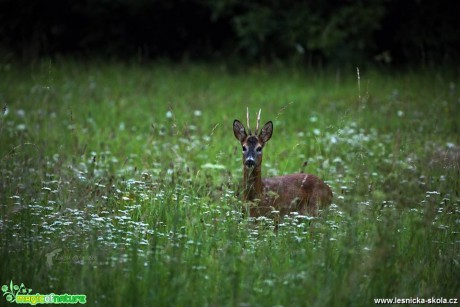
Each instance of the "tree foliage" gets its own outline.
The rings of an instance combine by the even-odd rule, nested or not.
[[[80,1],[64,0],[33,1],[21,0],[0,0],[0,46],[4,50],[27,59],[44,55],[74,53],[82,55],[93,54],[150,57],[167,56],[173,58],[222,56],[235,55],[253,60],[274,60],[292,58],[318,59],[329,62],[381,61],[386,62],[457,61],[460,37],[456,35],[460,20],[456,15],[460,7],[460,3],[431,0],[415,0],[401,1],[391,0],[359,1],[335,0],[330,1],[260,0],[249,1],[235,0],[173,0],[169,1],[151,0],[84,0]]]

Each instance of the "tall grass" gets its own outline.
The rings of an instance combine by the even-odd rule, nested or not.
[[[379,297],[459,297],[459,245],[460,198],[459,79],[454,75],[443,72],[384,73],[360,69],[360,88],[358,94],[356,72],[304,72],[300,70],[267,68],[231,70],[223,65],[175,64],[157,63],[146,65],[94,62],[50,61],[34,67],[22,67],[12,63],[1,63],[0,102],[5,107],[0,118],[0,146],[1,282],[6,285],[12,280],[32,288],[34,293],[86,293],[89,305],[139,306],[144,305],[230,305],[271,306],[314,305],[321,306],[370,305]],[[262,121],[274,120],[274,136],[265,149],[264,174],[268,176],[304,170],[321,176],[330,184],[335,194],[333,205],[317,219],[293,215],[285,218],[276,232],[270,219],[255,221],[243,216],[238,196],[242,174],[240,150],[230,130],[233,118],[244,118],[246,106],[254,112],[262,107]]]

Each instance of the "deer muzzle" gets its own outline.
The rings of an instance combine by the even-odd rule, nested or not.
[[[244,163],[246,167],[251,168],[255,167],[256,165],[255,158],[250,156],[246,158],[245,163]]]

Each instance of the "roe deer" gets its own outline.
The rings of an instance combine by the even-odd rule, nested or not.
[[[263,126],[259,133],[260,110],[259,109],[256,128],[253,135],[249,127],[249,113],[247,110],[247,123],[248,131],[247,133],[242,123],[238,120],[234,120],[233,125],[233,130],[235,137],[241,142],[243,153],[243,193],[242,197],[244,202],[249,202],[250,206],[249,213],[251,217],[268,216],[274,211],[278,211],[280,216],[288,214],[291,212],[296,212],[313,216],[317,216],[321,206],[327,206],[331,204],[333,195],[330,187],[315,175],[302,173],[266,178],[262,178],[261,174],[262,158],[262,151],[265,145],[271,138],[273,131],[273,124],[270,120]]]

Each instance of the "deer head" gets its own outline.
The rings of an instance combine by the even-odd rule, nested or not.
[[[252,134],[249,125],[249,112],[247,112],[247,120],[248,134],[246,131],[242,123],[238,120],[234,120],[233,125],[233,131],[235,136],[240,142],[242,146],[243,158],[243,163],[246,168],[260,168],[262,161],[262,152],[263,148],[266,143],[271,138],[273,131],[273,123],[270,121],[265,124],[260,131],[260,134],[258,131],[259,128],[260,114],[261,111],[259,110],[256,127],[254,134]]]

